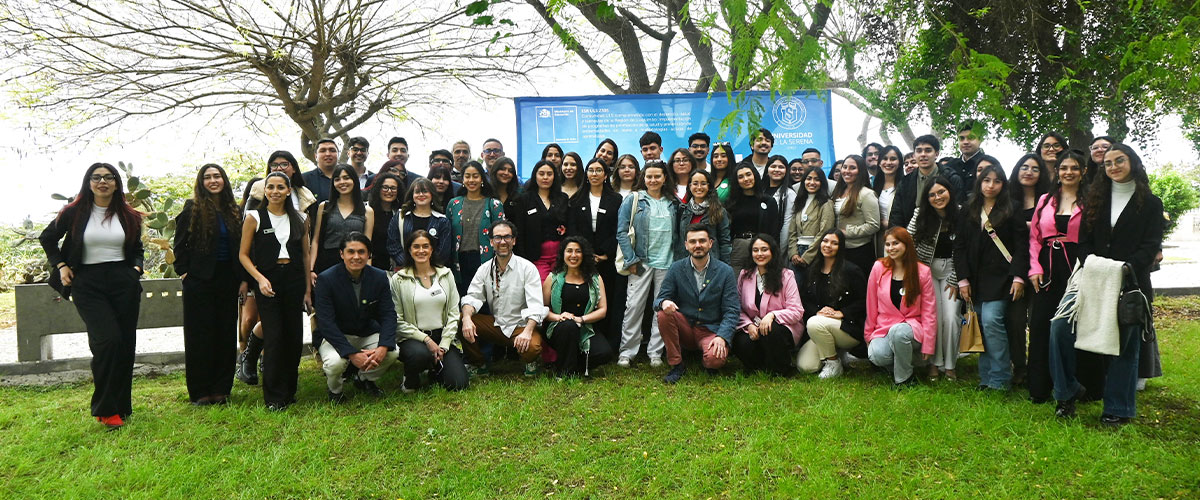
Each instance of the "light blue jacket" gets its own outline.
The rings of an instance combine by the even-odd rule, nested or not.
[[[649,205],[648,196],[645,191],[636,191],[637,204],[636,211],[633,206],[634,194],[626,196],[621,205],[617,222],[617,240],[627,267],[636,263],[642,263],[647,260],[647,252]],[[671,216],[673,225],[677,216],[679,203],[672,193],[665,193],[661,195],[671,203]],[[631,213],[633,214],[634,240],[631,245],[628,232],[631,220]],[[668,251],[675,247],[676,242],[672,241]],[[675,239],[675,231],[671,239]],[[673,255],[668,255],[669,261]]]

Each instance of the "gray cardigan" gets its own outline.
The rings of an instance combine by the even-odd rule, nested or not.
[[[794,215],[791,220],[786,247],[789,263],[791,258],[798,255],[797,244],[799,236],[810,236],[818,239],[825,231],[835,227],[836,219],[832,200],[828,200],[819,206],[815,202],[809,205],[803,214]],[[815,241],[801,256],[806,264],[814,262],[819,252],[819,241]]]
[[[846,236],[846,248],[857,248],[873,242],[876,233],[880,227],[880,214],[877,197],[871,188],[863,187],[860,191],[854,211],[848,216],[836,212],[837,220],[837,227],[843,230]]]

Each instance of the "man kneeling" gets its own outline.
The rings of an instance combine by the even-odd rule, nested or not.
[[[709,257],[713,242],[709,225],[693,224],[687,228],[685,242],[689,257],[674,262],[667,272],[654,305],[658,315],[658,323],[667,354],[667,361],[671,368],[663,381],[670,384],[676,383],[685,373],[680,347],[702,350],[703,367],[714,371],[725,365],[734,330],[739,320],[740,304],[734,272],[728,264]]]
[[[314,292],[317,321],[324,341],[319,348],[331,401],[339,403],[345,400],[343,389],[343,374],[352,363],[359,371],[355,384],[360,390],[376,396],[384,394],[375,383],[398,357],[395,338],[396,315],[391,296],[388,278],[385,272],[368,264],[370,260],[370,240],[360,232],[352,232],[344,238],[340,252],[343,263],[331,267],[318,276]]]

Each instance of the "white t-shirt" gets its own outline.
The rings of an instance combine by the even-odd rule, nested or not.
[[[276,237],[280,245],[280,249],[278,259],[291,259],[287,249],[287,243],[290,237],[291,224],[286,213],[282,215],[276,215],[268,211],[272,228]],[[258,210],[247,211],[247,217],[255,220],[255,233],[259,228]]]
[[[589,194],[590,207],[591,211],[591,227],[593,232],[596,230],[598,218],[598,213],[601,200],[601,197]]]
[[[82,263],[86,265],[110,262],[120,262],[125,260],[124,249],[125,233],[119,219],[115,214],[109,220],[104,220],[107,208],[93,204],[89,220],[83,234],[84,252]]]
[[[414,301],[416,312],[416,327],[423,331],[430,331],[444,328],[443,313],[447,298],[446,292],[435,279],[431,287],[427,289],[419,284],[414,289]]]

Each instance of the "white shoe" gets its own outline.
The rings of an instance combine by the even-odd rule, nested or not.
[[[832,360],[824,360],[822,369],[818,376],[821,379],[827,379],[839,377],[843,374],[843,369],[841,361],[837,359]]]
[[[650,366],[656,368],[662,367],[665,363],[661,357],[650,357]]]
[[[617,366],[624,368],[629,368],[631,364],[631,358],[625,356],[621,356],[617,362]]]

